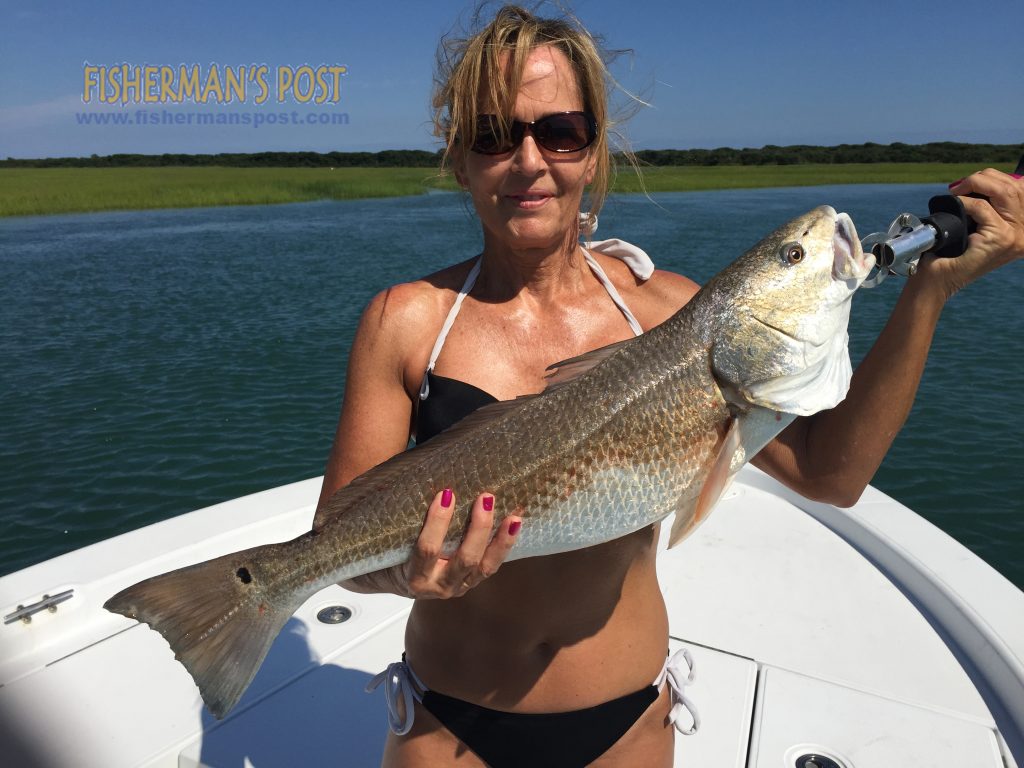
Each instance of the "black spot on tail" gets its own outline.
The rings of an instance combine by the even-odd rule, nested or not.
[[[252,577],[249,571],[246,567],[242,567],[237,570],[236,574],[242,583],[247,584],[251,583]]]

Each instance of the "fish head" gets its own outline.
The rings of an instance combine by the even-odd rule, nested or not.
[[[729,399],[804,416],[835,406],[845,397],[852,373],[848,350],[847,327],[852,296],[874,266],[874,257],[864,253],[850,216],[823,205],[779,227],[708,284],[712,292],[709,343],[714,374]]]

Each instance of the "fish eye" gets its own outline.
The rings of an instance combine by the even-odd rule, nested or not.
[[[785,262],[790,265],[794,265],[800,263],[803,259],[805,254],[802,246],[798,243],[789,243],[782,246],[780,250],[780,255]]]

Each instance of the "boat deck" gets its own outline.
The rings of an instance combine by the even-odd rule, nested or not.
[[[696,667],[695,684],[687,690],[702,716],[698,733],[675,739],[678,766],[796,766],[799,755],[823,753],[849,768],[911,764],[945,768],[1014,766],[1024,708],[1019,668],[1024,655],[1024,594],[944,534],[874,489],[851,511],[807,503],[752,468],[746,468],[707,522],[682,544],[659,555],[659,572],[670,613],[671,646],[690,648]],[[316,478],[211,507],[86,548],[0,579],[0,609],[4,616],[49,594],[75,590],[57,609],[0,626],[0,734],[5,764],[60,766],[171,766],[378,765],[387,725],[382,691],[363,693],[371,676],[401,656],[409,600],[387,595],[365,596],[331,586],[306,602],[288,623],[238,707],[222,722],[206,712],[190,678],[157,632],[101,609],[106,597],[144,577],[240,548],[292,537],[307,529],[321,481]],[[345,606],[352,614],[344,623],[323,624],[316,615],[329,606]]]

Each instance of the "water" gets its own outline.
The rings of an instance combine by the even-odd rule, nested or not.
[[[343,390],[346,356],[361,309],[376,291],[474,254],[480,247],[479,227],[461,197],[447,193],[408,198],[283,205],[0,219],[0,575],[80,546],[209,504],[322,473]],[[956,537],[1024,588],[1024,566],[1017,555],[1024,541],[1024,480],[1015,465],[1023,453],[1016,395],[1024,384],[1021,350],[1023,270],[1016,266],[991,276],[955,298],[945,311],[916,407],[873,483]],[[850,213],[862,233],[883,228],[902,210],[921,213],[940,186],[890,185],[683,193],[615,197],[604,208],[599,235],[621,237],[646,247],[660,267],[683,272],[701,283],[780,222],[824,202]],[[878,289],[857,294],[851,322],[851,352],[856,362],[866,352],[900,289],[895,277]]]

